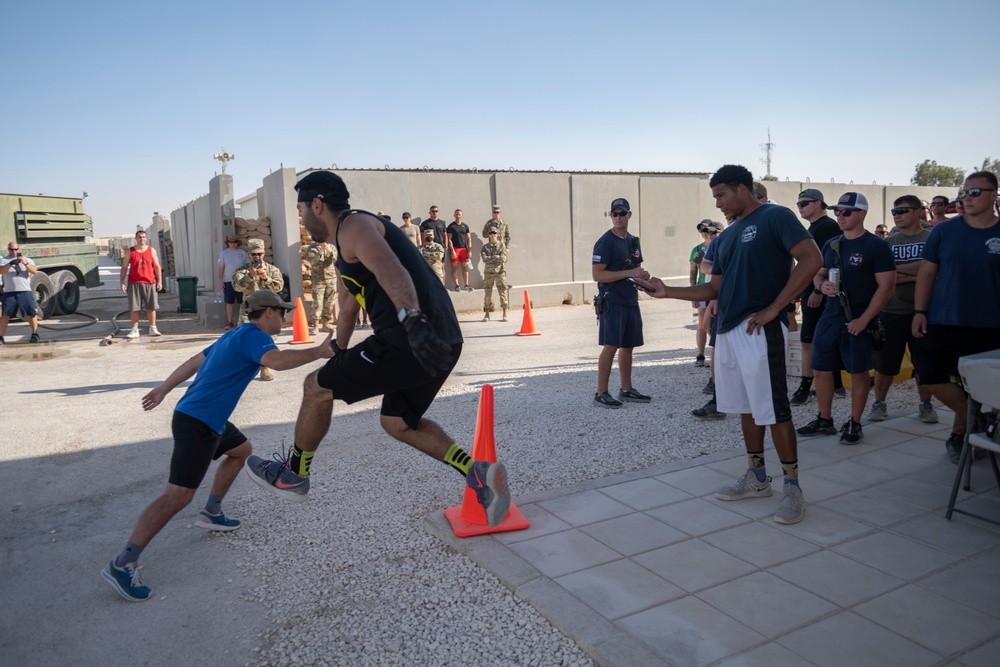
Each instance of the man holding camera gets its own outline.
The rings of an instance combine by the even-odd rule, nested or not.
[[[244,302],[241,306],[240,315],[238,326],[247,322],[246,298],[258,291],[267,289],[279,293],[284,287],[283,277],[277,267],[264,261],[265,249],[264,242],[260,239],[255,238],[248,241],[248,250],[251,260],[233,273],[232,282],[233,288],[244,295]],[[269,381],[273,379],[267,367],[262,365],[260,372],[260,380]]]
[[[0,259],[0,273],[4,274],[3,290],[0,299],[2,306],[0,317],[0,345],[4,344],[4,337],[9,321],[19,310],[21,316],[29,323],[32,332],[28,342],[39,343],[38,330],[37,308],[30,282],[30,276],[36,273],[38,269],[30,258],[24,257],[17,242],[11,241],[8,245],[8,255]]]
[[[602,348],[598,363],[598,383],[594,401],[597,406],[614,409],[622,408],[623,401],[649,403],[652,398],[639,392],[633,387],[631,375],[633,348],[643,345],[642,322],[637,293],[628,278],[644,280],[649,278],[649,273],[640,266],[643,260],[638,238],[627,231],[631,214],[629,202],[623,198],[615,198],[611,204],[610,213],[612,228],[602,235],[594,246],[592,262],[592,277],[598,284],[598,294],[595,298],[595,308],[598,312],[599,330],[599,344]],[[617,401],[608,391],[611,368],[617,352],[621,384]]]

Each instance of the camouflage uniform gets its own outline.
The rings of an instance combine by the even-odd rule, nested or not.
[[[492,289],[495,285],[499,296],[501,308],[503,312],[503,321],[507,321],[508,299],[508,287],[506,279],[505,266],[507,259],[507,250],[505,245],[498,241],[489,241],[482,246],[481,255],[485,266],[483,274],[484,278],[483,284],[484,290],[484,308],[485,314],[483,321],[489,320],[489,313],[494,310],[492,299]]]
[[[248,322],[246,315],[246,297],[261,289],[266,289],[276,292],[280,292],[284,286],[283,278],[278,268],[264,261],[263,267],[267,272],[267,278],[254,277],[251,273],[253,267],[251,262],[234,271],[232,282],[234,289],[244,294],[244,302],[241,306],[239,324]]]
[[[507,223],[501,219],[495,220],[491,218],[486,223],[483,229],[482,238],[487,239],[489,230],[493,228],[498,230],[498,239],[508,251],[511,246],[511,237],[509,227]],[[499,212],[501,207],[494,205],[493,208],[494,212]]]
[[[311,271],[313,315],[313,326],[317,331],[323,329],[331,320],[332,309],[336,302],[336,292],[337,288],[335,263],[337,258],[337,252],[335,247],[327,243],[320,244],[312,243],[307,248],[306,258],[310,265]]]
[[[262,266],[267,273],[267,278],[260,278],[252,275],[254,260],[251,256],[251,261],[233,272],[232,283],[234,289],[242,293],[244,297],[240,310],[238,326],[248,322],[246,307],[247,303],[246,297],[260,290],[270,290],[277,293],[283,289],[284,283],[281,273],[277,267],[261,260]],[[263,253],[265,250],[263,241],[256,239],[249,239],[247,250],[248,254]],[[268,381],[273,379],[267,367],[261,365],[260,378]],[[271,339],[277,339],[273,335]]]
[[[440,244],[433,241],[433,230],[429,230],[431,234],[424,234],[425,243],[419,246],[419,250],[424,258],[441,280],[443,285],[444,279],[444,272],[443,261],[445,254],[444,247]]]

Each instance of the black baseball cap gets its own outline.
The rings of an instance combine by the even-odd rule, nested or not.
[[[626,212],[630,212],[630,207],[629,203],[626,199],[622,198],[617,198],[612,201],[609,211],[610,210],[620,209]]]
[[[297,202],[311,202],[314,198],[319,198],[332,207],[337,208],[348,208],[349,192],[344,182],[338,175],[328,171],[315,171],[305,176],[294,186],[298,194]]]

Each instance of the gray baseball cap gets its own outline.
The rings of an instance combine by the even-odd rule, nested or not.
[[[808,199],[817,200],[825,204],[825,201],[822,192],[817,189],[808,188],[799,193],[798,198],[799,200],[804,199]]]

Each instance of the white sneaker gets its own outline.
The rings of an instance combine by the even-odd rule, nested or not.
[[[125,337],[127,339],[134,339],[139,338],[140,335],[138,327],[133,327],[130,331]]]
[[[149,336],[153,337],[157,337],[161,336],[161,334],[155,326],[150,326],[148,332]]]
[[[787,483],[783,485],[783,492],[779,499],[779,505],[774,517],[775,522],[783,524],[793,524],[802,520],[804,514],[805,504],[802,492],[799,486],[795,484]]]

